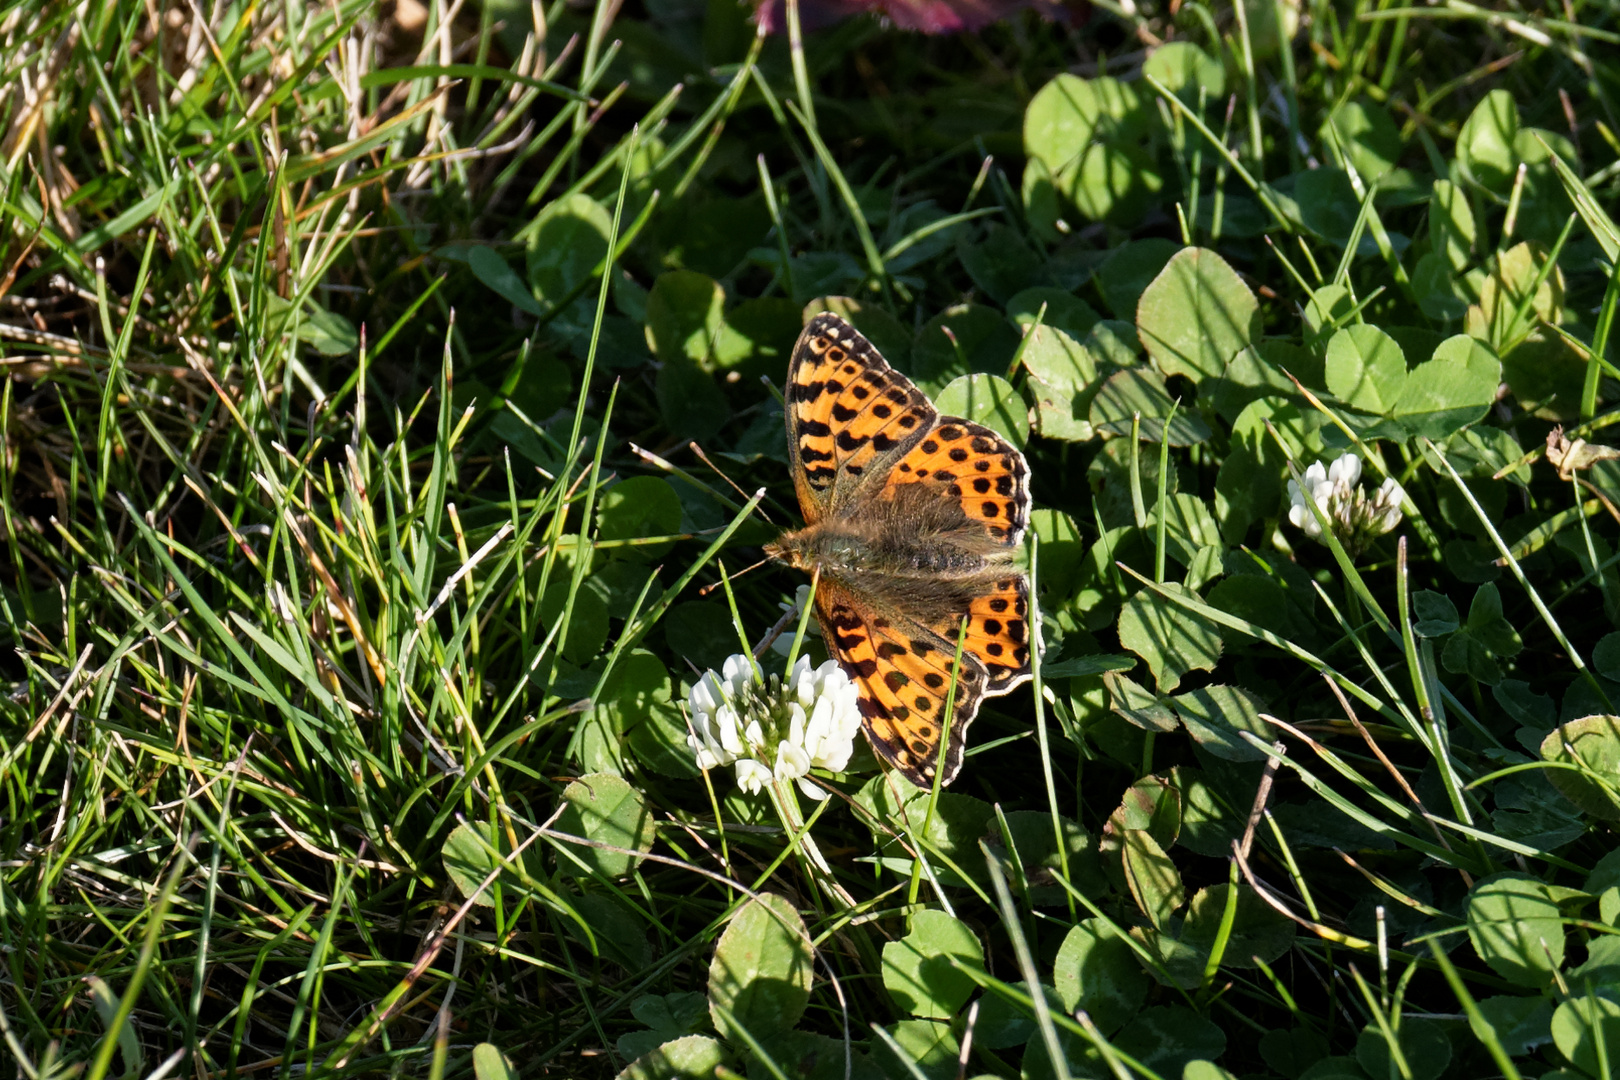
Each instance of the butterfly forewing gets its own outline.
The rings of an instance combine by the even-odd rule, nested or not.
[[[859,687],[863,726],[874,749],[920,788],[932,785],[941,739],[949,726],[943,783],[949,784],[961,767],[967,728],[975,715],[989,679],[974,653],[965,649],[957,669],[955,634],[948,640],[892,608],[874,605],[871,597],[860,595],[833,581],[823,580],[816,590],[816,605],[828,649]],[[946,701],[954,699],[951,723],[945,724]],[[954,695],[951,689],[953,669],[957,675]]]
[[[930,402],[909,380],[891,368],[869,341],[836,315],[823,314],[810,319],[795,346],[789,366],[785,411],[795,487],[807,525],[847,508],[868,479],[885,476],[887,463],[913,446],[933,424],[938,414]]]

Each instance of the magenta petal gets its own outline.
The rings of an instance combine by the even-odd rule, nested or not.
[[[1046,19],[1077,25],[1085,21],[1090,7],[1082,0],[799,0],[801,24],[806,33],[858,14],[875,12],[885,17],[897,28],[935,35],[977,31],[990,24],[1027,9],[1036,11]],[[786,26],[785,0],[763,0],[756,9],[755,20],[769,33],[781,32]]]
[[[931,34],[943,34],[977,30],[1023,6],[1022,0],[880,0],[883,12],[900,28]]]

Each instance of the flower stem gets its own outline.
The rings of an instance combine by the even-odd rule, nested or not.
[[[802,814],[796,792],[791,784],[774,779],[768,787],[772,801],[789,838],[789,842],[799,859],[806,876],[817,883],[821,889],[839,902],[846,910],[856,907],[857,903],[836,879],[832,870],[811,834]]]

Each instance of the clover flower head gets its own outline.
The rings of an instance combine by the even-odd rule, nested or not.
[[[746,653],[729,656],[718,673],[710,669],[693,687],[688,698],[692,726],[687,741],[698,766],[706,770],[734,764],[738,785],[751,795],[773,781],[796,780],[807,797],[820,801],[827,793],[806,778],[813,766],[839,772],[847,766],[861,722],[857,688],[834,660],[812,669],[808,657],[801,656],[784,682],[777,675],[763,681],[759,667]]]
[[[1307,493],[1326,518],[1340,542],[1352,555],[1357,554],[1375,539],[1395,529],[1402,519],[1403,490],[1392,478],[1386,479],[1370,498],[1358,485],[1361,473],[1361,461],[1355,454],[1344,454],[1327,467],[1318,461],[1307,468],[1303,484],[1290,479],[1288,488],[1291,504],[1288,513],[1289,521],[1313,539],[1322,539],[1322,527],[1307,502]]]

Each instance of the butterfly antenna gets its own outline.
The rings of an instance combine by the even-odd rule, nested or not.
[[[771,561],[768,557],[733,574],[729,575],[729,579],[734,582],[745,574],[762,566]],[[725,582],[721,581],[702,586],[698,591],[699,595],[705,597],[713,591],[722,587]]]
[[[693,440],[688,444],[693,453],[706,465],[718,475],[746,501],[754,497],[742,489],[728,476],[716,466],[697,442]],[[757,510],[763,520],[770,524],[775,525],[763,508],[758,506]]]
[[[787,629],[789,625],[799,619],[800,613],[796,607],[790,607],[768,631],[762,640],[751,651],[756,660],[760,659],[764,654]]]

